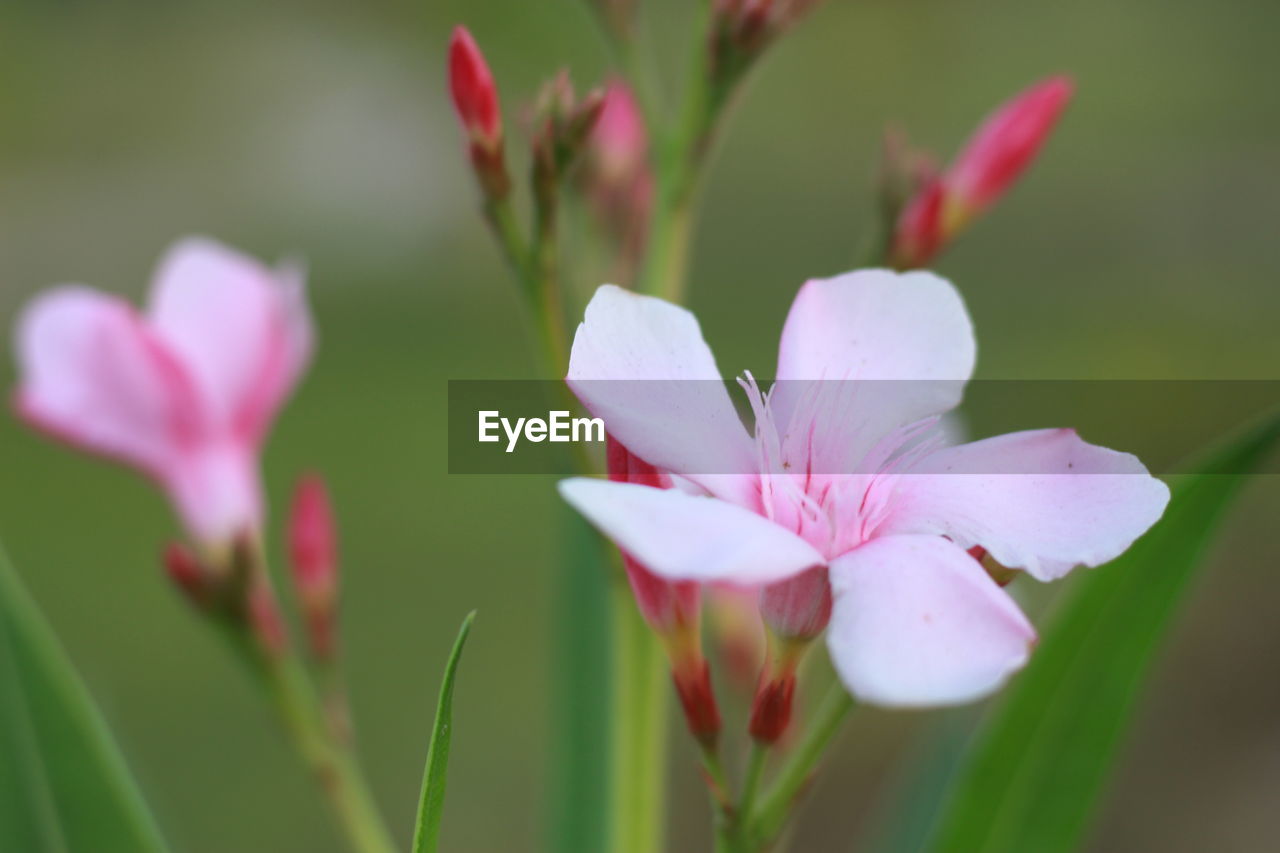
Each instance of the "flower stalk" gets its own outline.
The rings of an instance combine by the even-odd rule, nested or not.
[[[750,824],[750,836],[766,843],[776,837],[785,824],[798,797],[802,793],[818,764],[842,729],[843,724],[855,706],[855,701],[840,683],[834,683],[831,687],[819,707],[805,734],[779,770],[770,788],[759,801],[759,805],[744,819]]]
[[[199,561],[181,546],[170,546],[165,553],[165,567],[177,586],[217,627],[270,700],[289,739],[324,794],[353,851],[357,853],[394,853],[398,848],[383,821],[345,730],[334,727],[332,710],[325,705],[290,640],[259,544],[245,537],[227,551],[227,559],[219,564]]]

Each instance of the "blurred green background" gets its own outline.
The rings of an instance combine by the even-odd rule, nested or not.
[[[492,61],[510,115],[555,68],[570,65],[580,85],[600,80],[609,62],[581,0],[379,0],[328,2],[9,0],[0,7],[0,310],[7,319],[31,293],[56,282],[81,281],[138,297],[162,248],[186,232],[207,233],[268,259],[292,253],[308,260],[322,344],[311,375],[275,430],[265,465],[276,514],[295,474],[315,467],[330,477],[342,523],[348,668],[361,740],[382,805],[408,841],[439,673],[459,619],[472,607],[481,611],[461,673],[444,848],[454,853],[533,850],[541,836],[548,777],[555,502],[548,478],[447,476],[445,380],[533,377],[521,307],[482,226],[443,87],[444,49],[453,24],[467,21]],[[1280,7],[1262,0],[1082,2],[832,0],[770,55],[736,114],[709,185],[690,297],[723,368],[769,374],[785,308],[802,280],[848,268],[869,225],[871,177],[884,121],[901,120],[916,141],[949,155],[989,108],[1037,78],[1061,70],[1076,75],[1078,98],[1030,177],[939,265],[964,291],[980,335],[980,376],[1030,378],[1277,378],[1280,373],[1280,115],[1275,98]],[[176,528],[162,500],[132,475],[51,446],[6,419],[0,426],[0,535],[101,703],[174,845],[188,851],[336,851],[342,847],[320,802],[241,673],[161,578],[156,552]],[[1280,477],[1258,479],[1228,526],[1147,696],[1092,850],[1268,850],[1280,832],[1280,680],[1277,676]],[[861,711],[803,812],[796,850],[851,851],[886,792],[890,769],[930,716]],[[673,744],[672,851],[706,849],[706,808],[685,739]],[[659,55],[668,65],[686,52],[688,2],[651,0]]]

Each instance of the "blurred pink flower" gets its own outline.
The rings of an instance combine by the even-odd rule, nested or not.
[[[15,402],[18,414],[32,425],[74,446],[127,463],[155,479],[166,492],[191,535],[204,546],[224,546],[237,537],[256,534],[262,518],[259,451],[278,408],[291,391],[310,358],[312,334],[301,273],[293,269],[271,270],[219,244],[190,238],[175,245],[161,262],[153,280],[148,311],[144,316],[121,299],[78,285],[60,286],[36,297],[17,319],[16,352],[20,377]]]
[[[631,89],[622,80],[612,80],[606,86],[603,109],[592,132],[584,188],[597,216],[605,225],[618,248],[615,268],[610,271],[611,278],[625,282],[633,276],[644,249],[649,219],[654,199],[655,182],[649,159],[649,141],[642,113]]]
[[[828,646],[844,685],[863,701],[890,706],[922,706],[970,701],[991,692],[1026,661],[1035,633],[1021,611],[966,549],[981,544],[998,563],[1050,581],[1078,565],[1098,566],[1121,553],[1162,515],[1169,492],[1135,457],[1087,444],[1069,429],[1016,433],[941,449],[924,438],[938,416],[958,405],[974,364],[975,345],[969,317],[954,287],[932,274],[867,270],[807,283],[797,295],[783,332],[775,387],[763,395],[748,374],[744,382],[756,416],[755,438],[744,429],[692,313],[664,301],[606,285],[598,290],[575,337],[567,381],[582,401],[631,452],[701,493],[579,478],[561,483],[562,496],[650,571],[671,581],[778,585],[817,567],[827,569],[832,600]],[[791,598],[783,602],[807,630],[824,611]]]
[[[603,108],[592,133],[592,148],[601,180],[614,184],[629,183],[647,165],[648,141],[644,121],[633,94],[625,82],[615,79],[606,85]]]

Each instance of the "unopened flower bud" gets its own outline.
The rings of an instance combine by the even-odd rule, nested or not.
[[[589,139],[580,187],[598,220],[602,222],[613,242],[617,253],[609,278],[624,284],[633,277],[643,255],[656,184],[649,160],[649,140],[643,116],[630,87],[621,80],[612,80],[604,88],[602,110]]]
[[[712,74],[722,81],[732,80],[780,36],[823,0],[715,0],[713,5],[710,50]]]
[[[300,605],[307,625],[310,645],[317,658],[324,660],[332,657],[335,643],[337,590],[337,557],[336,526],[327,490],[319,476],[308,476],[300,480],[295,489],[288,529],[288,540],[292,571]]]
[[[579,101],[567,72],[562,70],[544,86],[535,105],[533,122],[534,192],[540,205],[551,205],[560,181],[586,149],[589,138],[605,106],[604,90],[592,90]]]
[[[503,124],[497,90],[492,74],[479,48],[468,30],[460,26],[454,30],[449,49],[449,85],[454,106],[463,130],[467,134],[469,154],[477,177],[487,198],[502,199],[510,192],[510,182],[505,164]]]
[[[591,137],[591,149],[592,165],[599,181],[615,185],[624,185],[634,181],[639,173],[647,170],[648,136],[644,120],[632,90],[623,80],[617,79],[608,82],[603,93],[602,108]]]
[[[953,233],[993,203],[1027,168],[1051,132],[1074,92],[1072,83],[1067,77],[1057,76],[1034,85],[1003,105],[982,124],[955,160],[946,177],[946,202],[944,224],[947,231]]]
[[[983,123],[943,175],[919,180],[914,196],[898,211],[887,210],[896,219],[888,253],[890,263],[901,270],[925,266],[971,222],[993,204],[1027,168],[1049,135],[1072,95],[1073,87],[1068,77],[1054,77],[1032,87],[1002,106]]]
[[[942,222],[944,199],[944,186],[940,179],[935,178],[924,185],[917,195],[903,208],[897,220],[889,252],[890,263],[895,269],[908,270],[926,266],[944,246],[944,236]]]
[[[761,616],[768,627],[779,639],[791,641],[808,641],[818,636],[826,627],[830,619],[832,607],[832,595],[826,567],[815,567],[787,580],[764,587],[760,595]]]
[[[673,668],[672,677],[689,730],[693,737],[708,748],[714,747],[721,728],[721,719],[711,681],[709,666],[700,656],[696,661],[690,661],[687,665]]]
[[[788,728],[793,708],[796,679],[794,672],[789,672],[774,678],[762,679],[753,703],[749,725],[749,733],[754,740],[763,744],[772,744],[779,740]]]
[[[166,573],[177,589],[194,605],[200,609],[206,609],[210,604],[212,593],[208,570],[186,546],[176,541],[165,546],[162,556],[162,560]]]
[[[793,709],[797,670],[810,644],[810,639],[784,639],[771,631],[768,635],[768,661],[762,669],[751,711],[748,730],[753,739],[764,744],[772,744],[781,738],[789,726]]]

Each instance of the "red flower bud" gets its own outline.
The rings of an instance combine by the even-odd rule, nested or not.
[[[449,83],[452,99],[460,122],[468,138],[468,149],[474,171],[486,197],[490,199],[502,199],[510,192],[510,182],[505,163],[501,111],[496,86],[486,61],[468,30],[460,26],[454,30],[449,49]]]
[[[465,27],[460,26],[454,29],[449,48],[449,83],[454,106],[463,128],[472,139],[494,149],[500,148],[502,141],[502,120],[495,82],[485,59],[473,37]]]
[[[336,631],[337,561],[336,527],[327,489],[318,475],[301,478],[296,487],[288,525],[288,542],[293,576],[301,608],[307,623],[311,647],[317,658],[326,659],[332,656]]]
[[[898,213],[889,250],[889,262],[899,270],[925,266],[967,225],[997,200],[1028,167],[1051,132],[1074,92],[1069,78],[1058,76],[1037,84],[1001,106],[977,130],[941,178],[926,176],[921,178],[914,194]]]
[[[701,658],[687,666],[673,669],[672,677],[690,733],[707,748],[713,747],[720,731],[721,721],[707,662]]]
[[[162,562],[166,572],[173,584],[191,603],[201,608],[207,607],[211,596],[208,571],[185,545],[177,542],[172,542],[165,546],[162,556]]]
[[[810,644],[809,639],[789,639],[780,637],[771,631],[768,637],[768,660],[761,672],[749,722],[749,732],[756,741],[765,744],[772,744],[781,738],[788,728],[792,713],[796,683],[796,673],[802,659]]]
[[[761,680],[752,708],[749,724],[749,732],[752,738],[763,744],[771,744],[779,740],[789,726],[793,707],[796,682],[794,670],[771,678]]]
[[[952,231],[995,201],[1029,165],[1049,135],[1073,94],[1073,84],[1067,77],[1057,76],[1034,85],[1000,107],[982,124],[955,160],[945,179],[947,203],[946,220],[948,231]]]
[[[890,251],[890,262],[893,267],[905,270],[926,266],[943,247],[944,239],[942,220],[944,201],[944,188],[941,180],[935,178],[929,181],[906,206],[899,217]]]

